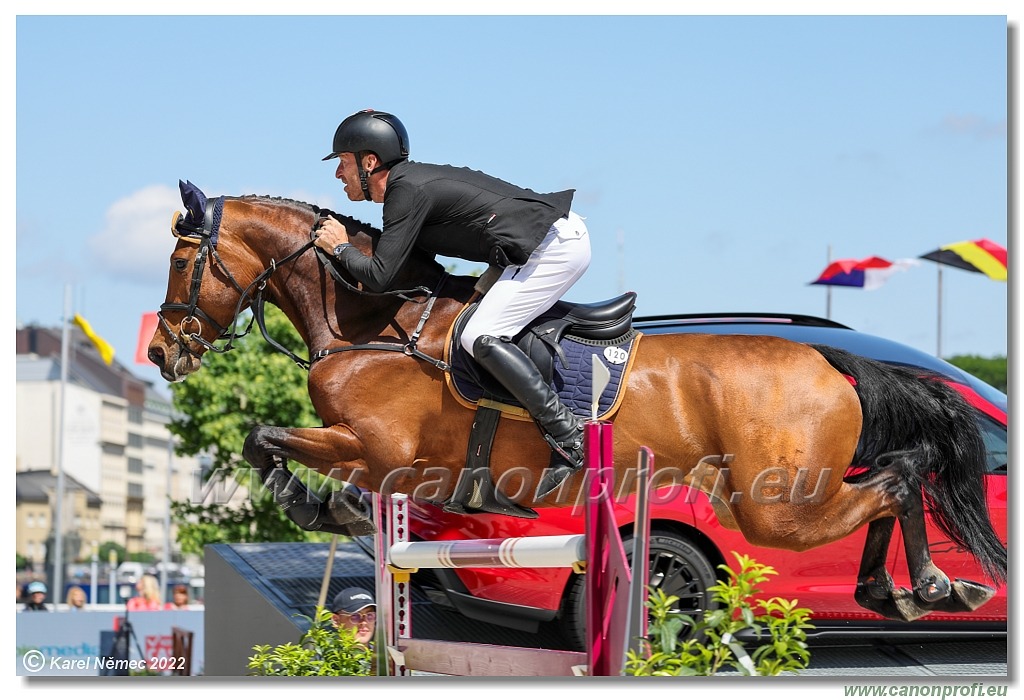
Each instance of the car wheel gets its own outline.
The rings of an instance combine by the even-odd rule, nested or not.
[[[702,616],[711,604],[708,588],[717,583],[716,568],[700,549],[682,535],[662,530],[653,530],[650,538],[649,557],[649,584],[658,587],[668,595],[679,596],[676,611],[694,617]],[[575,574],[570,580],[563,598],[559,624],[560,632],[571,649],[582,651],[586,650],[585,576]],[[632,561],[633,541],[631,536],[622,541],[628,561]]]

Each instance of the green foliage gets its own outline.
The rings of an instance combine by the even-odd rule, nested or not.
[[[187,455],[208,454],[211,458],[211,468],[204,478],[232,479],[249,489],[250,497],[241,508],[233,509],[217,502],[196,504],[186,501],[172,502],[172,514],[178,527],[178,540],[183,552],[201,554],[205,545],[224,542],[326,541],[330,536],[304,531],[291,522],[263,488],[258,476],[241,457],[242,446],[251,429],[258,425],[297,427],[315,427],[322,425],[308,397],[307,372],[269,345],[254,325],[251,333],[235,341],[233,349],[225,353],[208,352],[203,356],[202,369],[182,382],[170,385],[175,408],[183,417],[172,422],[170,429],[179,439],[178,454]],[[296,330],[280,310],[268,305],[266,309],[266,326],[271,338],[301,357],[308,357],[308,351]],[[323,492],[325,478],[303,467],[292,464],[293,471],[317,492]],[[238,329],[244,328],[246,319],[241,319]]]
[[[208,503],[194,504],[188,501],[171,501],[172,516],[179,525],[177,540],[183,553],[203,554],[205,545],[226,542],[239,543],[252,542],[323,541],[329,540],[329,535],[303,531],[290,521],[268,492],[258,486],[258,475],[252,482],[254,492],[251,497],[239,505],[230,507],[220,503]]]
[[[253,647],[255,654],[248,659],[249,676],[372,676],[373,651],[355,641],[355,631],[348,628],[334,628],[329,610],[318,607],[316,620],[306,617],[310,622],[310,627],[303,635],[298,644],[288,643],[274,647],[267,645],[257,645]]]
[[[1007,358],[1003,356],[988,358],[975,355],[958,355],[945,359],[950,363],[982,380],[1003,392],[1007,393]]]
[[[760,591],[759,585],[777,573],[773,568],[733,552],[740,566],[737,572],[725,565],[720,566],[728,579],[708,589],[719,606],[698,619],[672,610],[679,599],[653,587],[646,605],[651,617],[644,652],[629,651],[625,674],[636,676],[706,676],[731,671],[746,675],[768,676],[803,670],[809,665],[810,657],[806,642],[807,630],[815,626],[808,622],[811,610],[797,607],[797,602],[774,597],[768,600],[755,600]],[[747,652],[744,640],[754,639],[757,645],[752,653]]]
[[[233,349],[225,353],[207,352],[203,357],[201,370],[189,376],[186,381],[172,384],[171,389],[175,409],[186,417],[172,422],[171,430],[180,440],[180,454],[195,455],[204,451],[211,452],[214,470],[244,465],[240,455],[245,438],[255,425],[275,425],[293,427],[315,427],[321,424],[308,397],[307,373],[286,356],[272,348],[254,326],[251,333],[235,341]],[[275,340],[299,356],[305,356],[309,353],[298,333],[280,310],[268,305],[265,310],[267,331]]]
[[[16,570],[21,571],[27,568],[28,564],[28,559],[22,555],[16,553]]]
[[[126,554],[126,559],[123,561],[129,561],[149,564],[156,562],[157,556],[149,552],[134,552],[132,553]]]
[[[110,558],[111,549],[116,552],[116,557],[118,562],[122,562],[126,561],[127,552],[126,548],[113,541],[106,541],[99,545],[98,550],[98,558],[100,562],[108,562]]]

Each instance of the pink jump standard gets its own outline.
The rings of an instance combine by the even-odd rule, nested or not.
[[[586,535],[488,540],[458,540],[438,542],[409,542],[408,497],[399,493],[386,498],[374,493],[375,516],[387,525],[376,534],[377,595],[382,613],[378,618],[378,632],[385,640],[389,659],[381,659],[380,675],[441,674],[459,676],[621,676],[627,647],[646,633],[642,602],[646,590],[648,523],[646,505],[653,455],[643,447],[638,457],[638,500],[634,539],[637,545],[632,573],[613,517],[614,469],[612,465],[612,424],[590,420],[585,426],[585,453],[589,486],[586,493]],[[421,639],[412,637],[412,606],[409,575],[420,568],[536,568],[565,566],[586,574],[588,648],[586,652],[539,649]]]

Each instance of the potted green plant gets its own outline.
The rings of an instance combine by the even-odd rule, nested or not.
[[[815,626],[809,622],[811,610],[797,606],[797,602],[775,597],[765,600],[755,598],[761,591],[759,585],[777,573],[772,567],[758,563],[752,558],[734,553],[739,565],[736,571],[723,564],[719,567],[726,575],[724,580],[709,588],[715,606],[698,619],[673,610],[678,597],[665,595],[661,590],[653,588],[645,605],[651,613],[647,637],[640,654],[631,650],[627,656],[626,675],[641,676],[706,676],[724,673],[763,676],[797,673],[809,666],[810,654],[806,641],[808,630]]]
[[[248,659],[249,676],[372,676],[374,658],[372,649],[356,641],[354,631],[346,628],[335,628],[332,622],[330,609],[318,607],[315,619],[304,616],[311,624],[298,643],[288,643],[272,647],[268,645],[257,645],[253,647],[255,654]]]

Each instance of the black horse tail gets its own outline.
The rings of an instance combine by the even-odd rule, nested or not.
[[[853,464],[874,469],[901,465],[911,487],[922,487],[925,504],[936,524],[954,543],[972,553],[985,572],[996,582],[1006,582],[1007,554],[990,521],[985,496],[986,451],[975,411],[962,396],[938,375],[919,368],[883,363],[828,346],[812,345],[836,370],[853,378],[862,405],[863,427]]]

